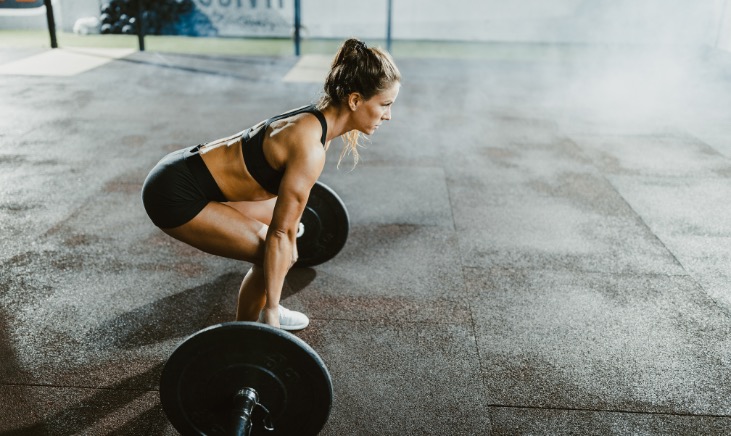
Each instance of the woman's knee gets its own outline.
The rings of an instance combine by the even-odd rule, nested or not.
[[[263,227],[257,231],[256,235],[258,239],[256,254],[255,258],[251,259],[249,262],[259,267],[263,267],[263,263],[266,250],[266,238],[269,226],[263,224]]]
[[[266,225],[236,212],[232,209],[219,203],[211,202],[204,210],[191,220],[184,224],[175,228],[161,229],[167,234],[178,240],[208,253],[244,261],[259,265],[263,262],[267,229]]]

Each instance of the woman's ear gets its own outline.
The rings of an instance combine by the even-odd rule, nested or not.
[[[359,93],[355,92],[348,95],[348,104],[351,111],[355,111],[360,103],[363,101],[362,97]]]

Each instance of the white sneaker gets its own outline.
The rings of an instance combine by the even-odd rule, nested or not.
[[[279,308],[279,315],[280,327],[281,329],[290,331],[301,330],[307,327],[309,323],[309,318],[305,315],[303,313],[287,309],[280,305]],[[263,310],[259,318],[259,322],[264,322]]]

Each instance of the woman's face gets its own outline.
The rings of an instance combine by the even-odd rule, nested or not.
[[[391,120],[391,107],[395,101],[398,95],[400,87],[400,83],[396,82],[388,89],[375,95],[367,100],[359,99],[355,106],[354,116],[357,129],[365,134],[370,135],[376,131],[383,121]]]

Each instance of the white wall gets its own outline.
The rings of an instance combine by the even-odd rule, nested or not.
[[[724,0],[719,2],[718,8],[717,8],[719,19],[717,31],[716,46],[721,49],[728,51],[731,51],[731,0]]]
[[[731,0],[393,0],[393,21],[392,34],[394,39],[473,41],[601,43],[655,43],[679,45],[709,45],[731,51]],[[301,0],[304,37],[339,38],[353,36],[369,39],[384,39],[386,34],[387,0]],[[205,16],[221,36],[291,36],[294,19],[294,0],[194,0],[200,13]],[[61,3],[56,12],[59,27],[68,32],[79,17],[98,15],[102,0],[53,0]],[[43,16],[37,20],[45,24]]]
[[[679,43],[708,43],[715,38],[715,14],[720,0],[463,0],[425,1],[421,0],[393,0],[393,38],[414,39],[499,41],[646,43],[660,42]],[[382,37],[385,33],[386,1],[331,0],[303,1],[305,23],[313,36],[344,36],[355,34],[367,37]]]
[[[101,0],[59,0],[61,4],[60,8],[61,24],[60,28],[67,32],[71,32],[77,19],[85,17],[100,16]],[[55,15],[59,15],[58,11]]]
[[[505,41],[538,42],[699,44],[712,45],[716,43],[723,5],[730,0],[393,0],[393,21],[392,34],[395,39],[474,41]],[[351,36],[384,39],[386,32],[387,0],[302,0],[302,20],[305,27],[304,34],[311,37],[339,38]],[[293,24],[293,0],[195,0],[202,12],[209,16],[221,35],[267,35],[288,36]]]
[[[42,3],[40,7],[22,8],[0,8],[0,30],[5,29],[48,29],[46,8]],[[60,11],[60,0],[52,0],[52,5],[54,9],[54,21],[57,28],[60,28],[63,22]]]

